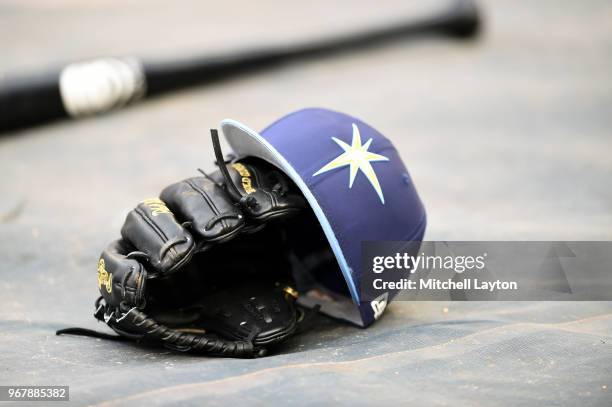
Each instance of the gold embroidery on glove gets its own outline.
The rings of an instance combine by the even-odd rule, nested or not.
[[[242,178],[241,180],[243,188],[248,195],[256,191],[256,189],[252,187],[251,174],[248,170],[243,164],[239,163],[235,163],[231,165],[239,174]]]
[[[143,201],[143,205],[144,203],[151,211],[151,216],[155,216],[166,213],[171,214],[171,212],[164,202],[157,198],[151,198],[153,199],[148,199]]]
[[[112,290],[112,273],[108,273],[105,268],[105,261],[101,258],[99,261],[97,269],[98,273],[98,285],[100,290],[104,285],[107,292],[110,294]]]

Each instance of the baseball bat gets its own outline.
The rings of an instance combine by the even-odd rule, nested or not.
[[[467,38],[475,36],[479,32],[480,22],[478,10],[473,0],[455,0],[450,8],[436,15],[391,26],[376,28],[366,31],[291,45],[262,48],[210,56],[202,56],[170,61],[142,61],[136,58],[105,58],[66,65],[62,68],[43,73],[0,80],[0,132],[10,131],[62,118],[73,118],[105,112],[123,107],[138,100],[189,86],[211,82],[238,74],[297,60],[333,54],[396,39],[430,35],[440,35],[455,38]]]

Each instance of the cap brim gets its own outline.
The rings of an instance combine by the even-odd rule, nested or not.
[[[262,136],[257,132],[234,120],[224,120],[221,124],[222,130],[230,146],[238,157],[254,156],[263,159],[281,170],[288,175],[301,191],[314,212],[322,228],[339,265],[350,292],[353,302],[359,306],[360,301],[359,294],[351,274],[351,270],[343,254],[340,246],[328,219],[316,199],[311,190],[293,166]]]

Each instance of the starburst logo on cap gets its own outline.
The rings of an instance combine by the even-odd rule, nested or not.
[[[359,129],[355,123],[352,124],[353,133],[351,145],[333,136],[332,140],[338,144],[344,151],[344,152],[313,174],[313,177],[329,171],[346,166],[350,166],[350,172],[349,187],[351,189],[359,169],[364,174],[378,195],[382,203],[385,203],[382,190],[376,174],[370,162],[389,161],[387,157],[377,154],[368,151],[372,141],[371,137],[366,143],[362,144]]]

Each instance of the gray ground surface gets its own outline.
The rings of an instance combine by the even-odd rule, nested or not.
[[[70,384],[72,404],[153,405],[169,403],[227,405],[230,399],[257,404],[341,404],[530,405],[612,405],[612,304],[601,303],[395,303],[380,322],[365,331],[323,319],[315,330],[290,341],[278,355],[258,360],[226,360],[190,357],[85,338],[53,336],[54,329],[73,325],[102,329],[91,316],[98,253],[116,235],[127,211],[139,200],[156,195],[163,186],[194,173],[195,167],[211,168],[212,156],[206,130],[228,116],[258,129],[291,110],[307,106],[329,107],[361,117],[390,137],[403,155],[429,213],[428,240],[532,239],[537,240],[612,240],[612,24],[612,3],[601,1],[562,1],[516,2],[508,0],[484,3],[488,29],[481,41],[465,44],[434,40],[393,44],[374,50],[295,65],[176,94],[105,117],[38,128],[0,141],[0,384]],[[199,2],[75,1],[44,2],[8,0],[0,4],[0,72],[34,68],[47,63],[110,54],[174,55],[197,50],[220,50],[263,41],[278,42],[388,21],[425,9],[429,3],[345,1],[287,3],[282,1],[203,4]]]

